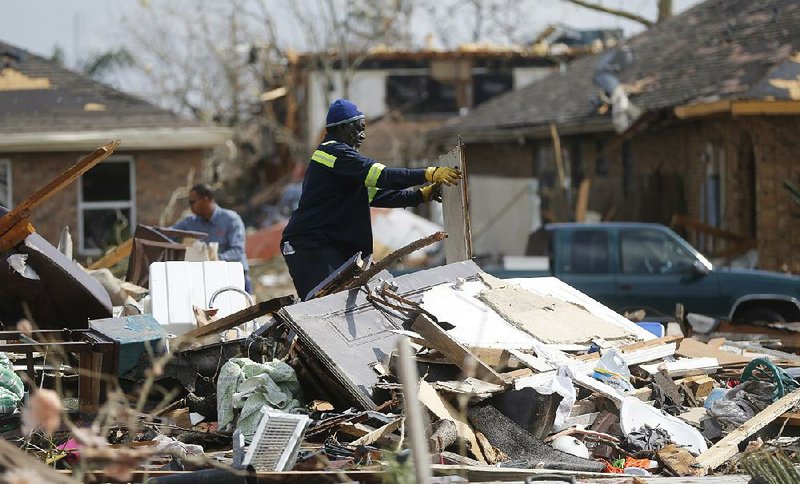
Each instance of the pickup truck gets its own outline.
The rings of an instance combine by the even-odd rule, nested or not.
[[[546,226],[550,239],[548,272],[486,270],[500,277],[527,277],[553,275],[621,313],[632,310],[645,309],[649,318],[661,319],[674,315],[676,303],[682,303],[687,311],[734,321],[751,322],[800,321],[800,277],[765,271],[714,267],[702,254],[674,232],[663,225],[643,223],[559,223]]]

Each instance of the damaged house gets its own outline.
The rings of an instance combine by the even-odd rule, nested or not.
[[[537,179],[542,221],[527,217],[516,222],[529,232],[535,232],[542,222],[578,220],[615,220],[672,223],[692,230],[693,242],[709,255],[723,258],[756,247],[761,269],[800,271],[796,185],[800,183],[800,137],[800,4],[787,0],[709,0],[632,38],[612,50],[576,60],[560,71],[524,88],[490,100],[456,122],[427,133],[429,141],[441,150],[460,135],[465,143],[471,179],[478,176],[502,177],[506,182],[524,179]],[[511,216],[512,210],[499,210],[496,224]],[[536,243],[530,242],[526,252],[534,254]]]
[[[43,237],[55,243],[63,226],[68,224],[75,239],[75,251],[81,255],[99,255],[106,247],[126,240],[137,223],[156,224],[174,189],[187,185],[187,176],[192,170],[197,181],[201,178],[203,163],[207,150],[223,143],[230,137],[229,129],[210,127],[188,120],[49,61],[0,41],[0,206],[12,207],[72,165],[85,153],[114,139],[120,139],[124,142],[114,155],[81,177],[79,182],[64,189],[33,213],[32,222]]]

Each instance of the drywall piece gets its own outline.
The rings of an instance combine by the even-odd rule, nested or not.
[[[268,406],[261,407],[262,418],[244,457],[243,466],[251,466],[257,471],[263,472],[272,471],[291,471],[296,461],[303,435],[309,420],[309,416],[270,411]]]
[[[286,324],[297,333],[302,344],[313,356],[337,383],[337,387],[330,389],[352,404],[368,409],[375,409],[376,405],[373,399],[373,387],[378,381],[378,375],[371,367],[374,363],[383,361],[395,348],[401,336],[392,331],[402,330],[411,323],[411,315],[383,307],[377,307],[367,300],[365,288],[355,288],[283,308],[274,315],[276,319]],[[419,303],[425,292],[432,287],[461,278],[476,278],[480,270],[472,261],[466,261],[408,274],[392,279],[391,274],[385,271],[380,273],[367,284],[368,289],[376,286],[379,279],[390,280],[398,286],[395,293]]]
[[[448,235],[445,241],[445,258],[448,263],[470,260],[472,256],[472,246],[469,207],[467,176],[467,168],[463,151],[463,146],[459,140],[459,145],[448,153],[440,157],[437,166],[459,167],[464,178],[456,186],[442,186],[442,203],[444,228]]]
[[[708,357],[702,358],[690,358],[680,359],[676,361],[663,362],[646,365],[640,365],[641,368],[650,374],[656,374],[663,368],[669,377],[675,378],[689,375],[708,374],[715,373],[720,367],[716,358]]]
[[[419,314],[412,324],[411,328],[423,337],[429,347],[436,349],[447,357],[454,364],[466,372],[469,366],[474,369],[475,374],[479,379],[495,384],[504,385],[505,383],[502,377],[490,367],[477,358],[465,347],[455,340],[441,327],[424,314]]]
[[[218,290],[225,287],[235,287],[243,291],[244,287],[243,266],[238,262],[214,261],[196,262],[171,261],[151,263],[150,268],[150,289],[152,300],[153,315],[168,333],[179,335],[197,328],[193,307],[206,308],[212,295]],[[216,316],[222,318],[245,308],[249,305],[244,295],[233,291],[219,293],[214,302],[214,307],[219,309]]]
[[[634,397],[627,397],[623,400],[620,410],[620,425],[623,432],[626,436],[630,433],[641,428],[646,424],[652,427],[660,426],[669,432],[673,442],[680,444],[695,454],[701,454],[708,449],[705,439],[696,429],[677,418],[663,413],[658,409]]]
[[[633,334],[637,340],[654,340],[656,336],[599,302],[557,278],[553,277],[537,277],[535,278],[521,278],[501,280],[506,285],[517,285],[537,295],[554,297],[566,302],[571,302],[583,307],[592,314],[618,326]],[[503,286],[492,286],[493,288]]]
[[[518,360],[528,367],[538,372],[543,372],[556,369],[542,358],[516,350],[509,350],[509,353]]]
[[[716,358],[719,364],[723,366],[728,365],[735,365],[750,362],[755,356],[745,356],[717,348],[692,338],[685,338],[681,343],[680,347],[676,352],[677,355],[690,358],[711,357]]]
[[[513,325],[545,343],[556,344],[590,344],[593,339],[600,338],[607,340],[618,340],[635,336],[623,328],[594,315],[583,307],[551,296],[542,296],[517,286],[505,286],[507,287],[486,290],[479,295],[480,299]]]
[[[444,284],[433,288],[423,295],[423,308],[435,316],[438,320],[454,324],[454,328],[448,331],[449,335],[467,347],[497,348],[504,349],[533,349],[540,344],[537,340],[509,323],[475,296],[487,288],[483,282],[476,281],[466,283],[457,288],[450,284]]]
[[[785,412],[793,408],[800,400],[800,391],[796,391],[786,395],[773,403],[719,441],[697,458],[698,463],[710,469],[716,468],[738,453],[738,445],[745,439],[775,420]]]
[[[486,461],[480,449],[477,439],[473,430],[467,422],[462,413],[458,411],[438,394],[431,385],[423,380],[419,382],[418,396],[419,402],[440,419],[445,419],[453,421],[456,425],[456,429],[459,437],[469,442],[471,452],[477,460],[486,465]]]

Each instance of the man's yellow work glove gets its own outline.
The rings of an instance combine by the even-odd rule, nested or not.
[[[425,176],[427,181],[435,183],[442,183],[449,186],[455,185],[462,178],[462,174],[457,168],[443,167],[428,167],[425,172]]]
[[[441,184],[437,183],[435,184],[427,185],[420,188],[420,191],[425,202],[429,202],[432,200],[436,201],[441,202],[442,200]]]

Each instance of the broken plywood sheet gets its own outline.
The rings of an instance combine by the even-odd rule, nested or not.
[[[382,361],[393,351],[401,337],[393,331],[406,329],[403,324],[410,323],[408,315],[385,308],[378,309],[366,299],[366,292],[359,287],[283,308],[275,314],[275,318],[286,324],[297,333],[303,345],[310,350],[341,386],[341,393],[354,403],[368,409],[374,409],[373,388],[378,381],[378,375],[371,367],[374,363]],[[393,280],[398,287],[396,293],[413,301],[419,301],[427,288],[462,278],[475,278],[480,269],[471,260],[404,275]],[[391,279],[392,275],[384,270],[372,279]],[[373,287],[376,283],[370,282],[367,287]]]
[[[444,228],[449,237],[444,241],[445,249],[445,258],[448,263],[470,260],[472,256],[472,249],[467,180],[467,170],[461,142],[457,147],[439,158],[438,166],[457,167],[461,170],[463,177],[460,183],[454,186],[442,186],[442,204]]]
[[[480,299],[513,325],[543,342],[551,344],[576,344],[583,343],[590,344],[593,339],[600,338],[607,340],[617,340],[635,336],[623,328],[593,314],[581,305],[548,296],[539,295],[517,286],[507,286],[502,288],[491,289],[481,292]]]

